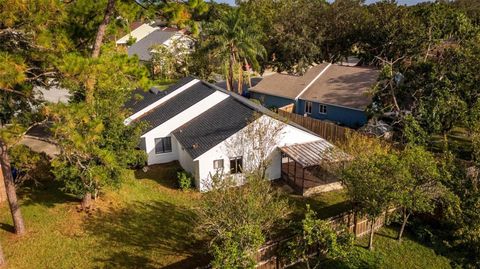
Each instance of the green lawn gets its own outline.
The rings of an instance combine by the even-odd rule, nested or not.
[[[146,173],[140,172],[133,173],[118,192],[107,192],[97,204],[97,209],[89,215],[77,212],[76,208],[78,203],[74,198],[61,193],[56,186],[51,185],[37,191],[23,199],[22,211],[29,232],[24,237],[17,237],[11,233],[12,223],[7,206],[3,205],[0,209],[1,236],[2,244],[8,263],[8,268],[157,268],[169,265],[173,268],[186,268],[195,254],[202,253],[202,245],[192,234],[192,228],[195,223],[193,209],[200,196],[197,192],[183,192],[176,190],[172,187],[176,173],[177,165],[155,166]],[[155,181],[150,178],[160,179]]]
[[[414,239],[407,232],[401,244],[395,238],[397,234],[397,230],[390,227],[386,227],[379,230],[376,234],[374,240],[374,250],[370,252],[367,248],[368,244],[368,237],[364,237],[356,240],[352,255],[344,261],[333,261],[331,260],[323,261],[320,268],[327,269],[338,269],[377,268],[381,269],[385,268],[392,269],[436,269],[451,268],[449,259],[438,254],[432,249],[420,243]],[[305,264],[298,264],[293,268],[298,269],[303,269],[307,268]]]
[[[293,206],[294,210],[295,217],[303,218],[306,208],[306,204],[309,204],[313,210],[317,212],[318,216],[325,219],[331,217],[338,215],[348,210],[349,206],[347,200],[347,194],[344,190],[332,191],[324,193],[317,194],[309,197],[304,197],[296,195],[287,196]]]
[[[374,237],[374,250],[370,252],[367,248],[368,244],[368,235],[362,238],[357,240],[354,249],[353,255],[351,260],[343,263],[335,262],[328,263],[324,268],[388,268],[392,269],[415,268],[430,268],[434,269],[451,268],[449,259],[438,254],[432,249],[416,240],[407,232],[401,244],[395,239],[398,231],[396,228],[387,227],[379,230]]]
[[[58,190],[58,184],[49,184],[22,195],[22,212],[26,222],[28,233],[20,238],[12,234],[12,223],[7,205],[3,204],[0,209],[0,238],[8,263],[7,268],[175,268],[190,268],[194,265],[204,263],[206,250],[204,244],[193,229],[195,225],[195,209],[199,204],[202,195],[194,191],[183,192],[176,189],[175,180],[178,167],[176,164],[152,166],[147,173],[141,171],[131,172],[129,177],[118,191],[107,191],[96,203],[96,210],[88,214],[77,212],[78,200]],[[383,229],[376,238],[376,252],[370,253],[362,248],[366,243],[364,239],[359,241],[360,246],[355,249],[356,262],[349,265],[379,264],[381,268],[448,268],[448,260],[435,254],[432,250],[407,238],[401,246],[388,236],[394,236],[395,230]],[[309,203],[323,217],[333,216],[347,208],[345,191],[337,191],[306,198],[295,196],[290,196],[296,217],[302,217],[305,209],[305,203]]]

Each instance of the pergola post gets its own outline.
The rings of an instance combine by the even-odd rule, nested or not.
[[[295,160],[294,161],[294,183],[296,186],[296,168],[297,164]]]
[[[305,168],[302,167],[302,195],[304,191],[305,174]]]

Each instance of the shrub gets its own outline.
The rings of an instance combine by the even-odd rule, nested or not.
[[[177,172],[177,178],[178,180],[179,188],[185,191],[193,187],[193,176],[189,173],[185,171],[181,171]]]

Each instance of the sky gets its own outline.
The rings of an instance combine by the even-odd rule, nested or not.
[[[398,0],[396,1],[400,4],[412,5],[416,4],[420,2],[425,2],[425,0]],[[225,3],[234,4],[235,2],[235,0],[216,0],[216,2],[221,2]],[[372,3],[378,1],[376,0],[366,0],[366,2],[367,4]]]

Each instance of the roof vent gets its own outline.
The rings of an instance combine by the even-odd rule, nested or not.
[[[155,87],[151,87],[149,91],[153,94],[157,95],[160,91],[159,89]]]
[[[192,147],[193,149],[197,149],[199,146],[199,144],[197,143],[193,144]]]

